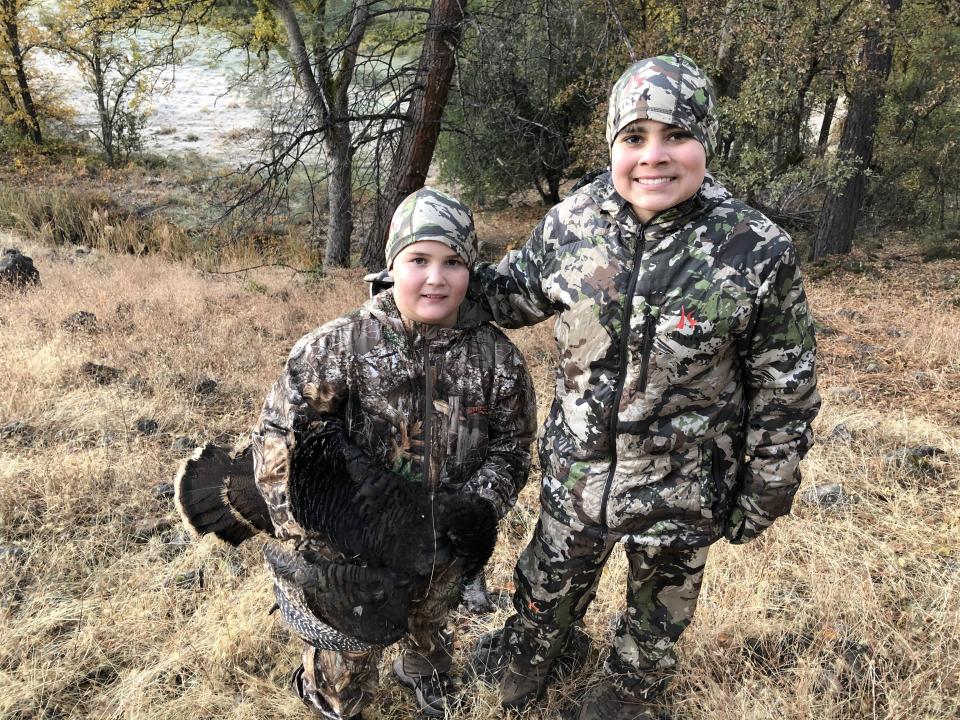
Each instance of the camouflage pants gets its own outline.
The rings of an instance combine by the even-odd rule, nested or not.
[[[379,649],[358,652],[322,650],[305,641],[302,654],[303,675],[299,694],[306,704],[323,712],[331,711],[343,718],[352,718],[371,702],[379,684],[379,666],[383,650]],[[409,633],[403,642],[403,670],[408,676],[423,676],[449,672],[452,662],[453,636],[445,629],[447,616],[459,602],[461,569],[456,564],[439,573],[426,596],[412,606],[408,622]]]
[[[515,573],[514,615],[506,622],[504,637],[514,659],[526,665],[538,664],[560,653],[573,626],[581,620],[595,596],[602,570],[613,548],[622,538],[610,534],[577,532],[542,510],[535,533],[518,561]],[[707,547],[681,550],[624,544],[629,565],[626,608],[619,618],[611,650],[605,664],[606,671],[615,676],[624,691],[656,683],[671,672],[676,663],[674,645],[691,620],[696,607],[708,551]]]

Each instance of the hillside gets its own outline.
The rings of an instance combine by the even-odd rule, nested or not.
[[[193,445],[215,439],[230,442],[250,427],[293,342],[308,330],[362,302],[367,292],[359,271],[342,271],[317,280],[280,268],[214,275],[160,259],[37,246],[0,236],[0,247],[16,244],[35,259],[43,285],[23,292],[0,288],[0,357],[5,387],[0,403],[0,718],[146,718],[184,720],[311,717],[287,689],[288,674],[299,661],[299,643],[269,611],[274,599],[255,542],[236,550],[208,538],[196,543],[183,535],[166,486]],[[869,253],[860,252],[831,273],[808,270],[808,293],[819,327],[822,412],[816,423],[817,443],[804,463],[804,484],[792,515],[747,546],[715,545],[695,622],[680,643],[681,672],[670,695],[672,716],[694,720],[834,718],[946,718],[960,716],[960,260],[922,261],[922,249],[896,236]],[[595,643],[585,667],[524,717],[553,719],[590,679],[622,602],[624,557],[617,551],[585,626]],[[537,472],[507,521],[490,571],[491,587],[510,589],[512,564],[535,525]],[[552,328],[548,324],[510,333],[528,358],[536,380],[541,418],[551,399]],[[480,217],[480,231],[495,247],[521,241],[538,210]],[[412,718],[414,705],[390,678],[385,664],[380,696],[366,720]],[[494,689],[475,685],[460,718],[475,720],[499,716]],[[458,616],[460,655],[476,635],[503,624],[506,609],[488,617]]]

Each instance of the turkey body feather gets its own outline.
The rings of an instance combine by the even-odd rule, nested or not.
[[[351,650],[390,644],[406,634],[411,607],[429,594],[432,581],[441,574],[449,580],[451,570],[460,578],[478,573],[489,558],[496,540],[498,516],[492,503],[474,495],[441,490],[436,493],[381,466],[350,441],[340,420],[332,419],[312,426],[299,437],[287,487],[290,512],[305,532],[299,550],[268,542],[263,552],[275,584],[277,601],[287,623],[320,647]],[[260,532],[273,533],[267,506],[256,487],[250,451],[233,454],[209,445],[184,464],[175,483],[175,503],[186,524],[197,534],[213,533],[234,546]],[[324,547],[323,554],[310,549]]]

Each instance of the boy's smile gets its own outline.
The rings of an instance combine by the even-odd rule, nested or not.
[[[638,218],[643,222],[649,221],[655,214],[681,203],[694,195],[702,184],[706,171],[706,155],[703,145],[684,129],[653,120],[644,119],[632,122],[618,134],[611,148],[611,164],[613,184],[618,193],[631,204]]]
[[[401,315],[406,319],[423,323],[452,327],[456,322],[460,305],[464,299],[469,281],[469,269],[463,259],[447,245],[439,241],[427,240],[413,243],[400,252],[395,259],[391,271],[394,282],[394,298]]]

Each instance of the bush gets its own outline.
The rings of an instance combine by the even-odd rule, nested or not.
[[[17,187],[1,187],[0,192],[0,225],[13,228],[32,240],[46,244],[83,246],[116,252],[139,254],[162,252],[174,257],[182,257],[188,254],[191,248],[190,240],[183,230],[165,221],[153,218],[142,219],[124,212],[115,206],[105,194],[87,191],[45,189],[42,193],[29,188]]]

